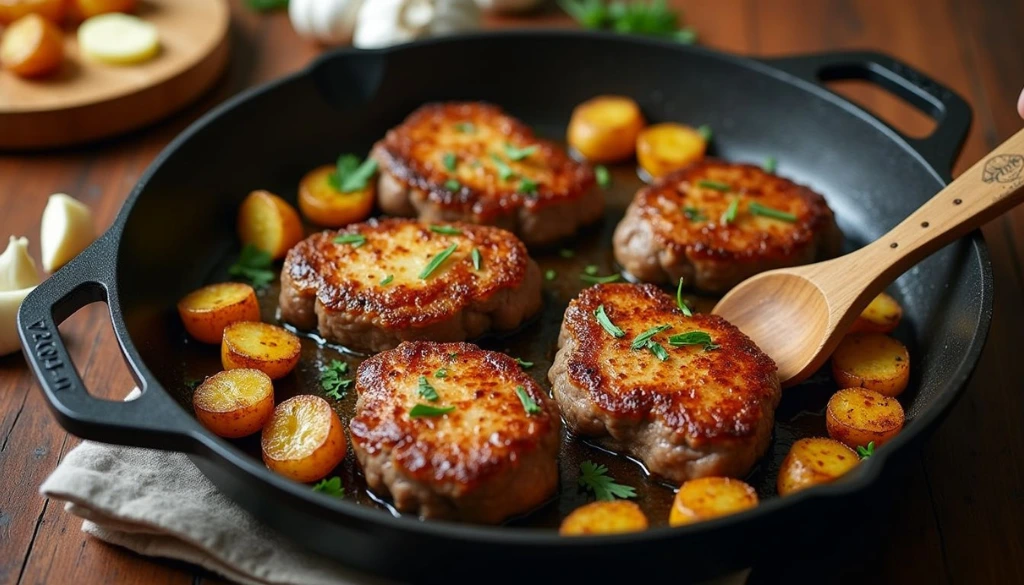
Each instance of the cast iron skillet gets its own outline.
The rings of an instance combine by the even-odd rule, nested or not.
[[[550,529],[510,526],[493,528],[419,521],[322,495],[272,473],[236,444],[216,438],[196,423],[181,390],[196,351],[185,339],[172,307],[184,293],[222,275],[226,259],[237,252],[233,225],[238,202],[253,188],[269,188],[291,197],[302,173],[345,152],[361,152],[418,105],[437,99],[481,99],[497,103],[545,133],[560,135],[574,104],[600,93],[621,93],[637,98],[649,120],[677,120],[714,127],[716,156],[757,162],[770,154],[780,161],[779,172],[825,193],[852,247],[881,235],[942,187],[970,124],[970,109],[960,97],[893,58],[873,53],[836,53],[760,61],[659,41],[593,33],[532,31],[495,33],[421,42],[381,51],[340,50],[318,59],[308,69],[237,96],[200,119],[164,150],[135,187],[112,227],[85,252],[38,287],[23,303],[18,320],[25,353],[60,424],[76,435],[98,441],[186,452],[218,487],[287,538],[355,568],[383,576],[433,582],[467,579],[514,580],[560,577],[614,579],[664,572],[678,581],[699,578],[784,555],[783,564],[835,545],[871,520],[870,510],[886,509],[883,487],[956,399],[977,362],[991,319],[992,279],[985,245],[977,232],[938,253],[899,279],[891,290],[905,306],[905,324],[898,334],[910,346],[914,376],[903,401],[910,420],[900,436],[842,481],[785,498],[769,497],[755,510],[683,529],[656,528],[628,536],[563,539]],[[124,355],[144,394],[132,403],[113,403],[90,398],[58,334],[57,325],[86,303],[106,301]],[[925,139],[909,139],[821,86],[824,79],[865,79],[900,96],[937,120],[937,130]],[[828,396],[812,386],[787,390],[779,421],[814,420]],[[606,274],[611,265],[609,247],[586,247],[614,228],[615,216],[576,242]],[[541,363],[532,373],[542,380],[554,338],[523,332],[536,348],[515,346]],[[777,426],[775,443],[763,466],[775,466],[793,439]],[[581,287],[549,289],[547,302],[559,308]],[[311,380],[317,364],[305,364],[295,376]],[[773,474],[763,474],[762,494],[770,496]],[[563,494],[574,488],[563,472]]]

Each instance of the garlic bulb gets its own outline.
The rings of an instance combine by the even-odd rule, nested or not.
[[[539,6],[543,0],[476,0],[477,5],[483,10],[489,12],[508,14],[512,13],[527,12]]]
[[[65,194],[55,194],[50,197],[42,215],[40,243],[43,267],[47,272],[53,272],[65,264],[91,244],[95,238],[91,211],[86,205]]]
[[[35,265],[27,251],[28,239],[11,236],[8,247],[0,256],[0,356],[15,352],[20,349],[16,323],[18,310],[25,297],[41,281]]]
[[[347,42],[351,39],[356,20],[356,16],[364,0],[290,0],[288,8],[289,18],[294,29],[300,36],[313,39],[326,44],[339,44]]]
[[[474,0],[367,0],[361,8],[358,15],[353,44],[360,48],[378,48],[428,37],[475,30],[480,26],[480,11]]]

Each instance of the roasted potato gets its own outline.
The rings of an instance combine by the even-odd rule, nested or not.
[[[282,475],[304,483],[317,481],[328,475],[345,457],[347,447],[341,421],[327,401],[317,396],[309,395],[300,395],[280,403],[263,429],[261,440],[262,457],[268,468]]]
[[[221,437],[232,438],[244,437],[260,431],[272,415],[274,408],[274,394],[271,379],[263,372],[253,369],[235,369],[220,372],[208,378],[197,387],[193,395],[193,407],[198,420],[205,427]]]
[[[598,501],[587,504],[575,510],[564,519],[559,529],[559,534],[564,536],[623,533],[642,531],[648,529],[648,520],[638,505],[632,502],[623,500],[614,501]]]
[[[29,14],[37,14],[54,23],[58,23],[63,19],[65,12],[65,0],[0,0],[0,25],[9,24]]]
[[[69,0],[71,17],[81,20],[101,14],[113,12],[133,12],[138,4],[137,0]]]
[[[8,26],[0,39],[0,64],[5,69],[19,76],[29,78],[40,77],[53,72],[61,66],[64,56],[63,34],[58,26],[38,14],[32,13],[20,18]]]
[[[221,347],[222,364],[225,369],[248,368],[257,369],[265,373],[272,379],[282,378],[292,371],[299,361],[301,352],[301,343],[297,336],[280,327],[256,321],[243,321],[230,324],[224,330]]]
[[[298,199],[300,212],[311,222],[326,227],[341,227],[366,219],[372,211],[375,198],[376,181],[368,181],[365,188],[350,192],[341,192],[331,184],[330,177],[336,172],[336,165],[325,165],[315,169],[304,176],[300,182]]]
[[[671,526],[685,525],[735,513],[757,506],[759,501],[756,491],[743,481],[726,477],[705,477],[687,481],[681,486],[674,499],[670,513],[669,522]]]
[[[304,235],[299,215],[294,208],[281,198],[265,190],[257,190],[250,193],[243,202],[240,208],[238,218],[238,233],[243,244],[251,244],[268,253],[275,259],[283,258],[289,249],[300,241]]]
[[[840,388],[852,388],[861,387],[876,391],[887,396],[896,396],[903,392],[909,381],[909,354],[906,347],[898,341],[883,334],[871,333],[846,335],[832,356],[832,374]]]
[[[221,342],[224,328],[232,323],[242,321],[258,321],[260,317],[260,309],[255,290],[245,283],[228,282],[205,286],[187,295],[178,302],[177,309],[187,332],[198,341],[212,344]]]
[[[705,154],[707,143],[702,134],[692,127],[674,123],[663,123],[649,126],[639,134],[636,144],[636,154],[639,165],[654,179],[701,159]]]
[[[636,149],[637,137],[646,124],[639,107],[635,101],[627,97],[611,95],[602,95],[579,104],[573,111],[567,130],[567,143],[590,162],[617,162],[631,157]]]
[[[897,435],[904,425],[904,410],[896,399],[865,388],[847,388],[839,391],[832,396],[828,403],[826,411],[826,422],[829,436],[855,449],[859,446],[865,446],[870,442],[874,442],[875,446],[880,446]]]
[[[888,333],[894,330],[900,322],[902,315],[902,308],[894,298],[883,292],[874,298],[852,325],[849,333]]]
[[[809,487],[834,481],[857,465],[860,459],[856,452],[840,442],[826,438],[804,438],[795,442],[781,465],[777,479],[777,492],[783,496]]]

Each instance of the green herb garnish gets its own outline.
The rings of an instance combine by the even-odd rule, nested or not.
[[[393,281],[395,275],[389,274],[383,278],[380,282],[380,285],[385,286],[389,284]]]
[[[445,367],[441,367],[435,372],[434,377],[437,378],[442,379],[447,377],[447,370]]]
[[[697,131],[702,137],[705,141],[710,141],[713,135],[712,130],[710,126],[705,124],[697,128]]]
[[[519,190],[523,193],[529,195],[536,195],[537,193],[538,183],[528,178],[522,177],[520,183]]]
[[[595,275],[597,274],[599,270],[598,266],[594,265],[587,265],[584,269],[585,274],[590,275]]]
[[[648,342],[646,347],[661,361],[666,361],[669,357],[667,352],[662,345],[653,341]]]
[[[445,415],[454,411],[456,407],[454,406],[437,407],[425,404],[418,403],[410,410],[409,414],[410,418],[427,417],[436,417]]]
[[[347,395],[348,387],[352,384],[352,379],[344,379],[342,376],[348,373],[349,368],[348,363],[333,359],[328,364],[321,373],[320,378],[320,383],[327,396],[335,400],[341,400]]]
[[[528,415],[537,414],[541,412],[541,408],[536,403],[528,394],[523,386],[517,386],[515,391],[522,404],[525,411]]]
[[[250,9],[261,12],[287,8],[290,0],[246,0],[246,4]]]
[[[688,220],[698,222],[707,220],[706,216],[702,214],[698,208],[691,206],[685,206],[683,211],[684,215]]]
[[[332,241],[337,244],[349,244],[357,248],[366,243],[366,238],[364,235],[356,233],[352,233],[348,234],[344,234],[337,236]]]
[[[475,126],[470,122],[459,122],[454,125],[456,130],[462,133],[469,134],[473,134],[475,131]]]
[[[446,225],[431,225],[429,229],[433,232],[446,235],[460,235],[464,232],[460,229],[452,226]]]
[[[696,39],[696,33],[689,27],[680,28],[680,18],[678,13],[666,5],[665,0],[626,2],[615,0],[606,3],[601,0],[559,0],[559,4],[569,15],[586,28],[606,28],[619,33],[646,35],[672,39],[684,44],[692,44]]]
[[[519,161],[527,158],[536,152],[537,149],[537,145],[531,145],[523,148],[519,148],[509,143],[505,143],[504,148],[506,156],[513,161]]]
[[[491,157],[499,174],[499,179],[503,181],[507,181],[513,178],[515,174],[511,167],[496,154],[491,153]]]
[[[332,188],[343,193],[358,191],[366,188],[369,180],[377,170],[377,162],[369,158],[361,163],[356,155],[344,154],[337,159],[335,171],[328,176],[328,182]]]
[[[861,459],[866,459],[873,456],[875,447],[874,441],[870,441],[866,446],[858,446],[856,450]]]
[[[548,269],[545,273],[545,279],[548,281],[553,281],[557,276],[557,275],[556,271],[552,269]]]
[[[731,186],[728,184],[723,182],[711,180],[698,180],[697,183],[698,186],[704,188],[711,189],[722,192],[727,192],[731,190]]]
[[[621,278],[621,274],[614,274],[606,276],[597,276],[585,274],[580,275],[580,280],[589,284],[606,284],[619,281]]]
[[[250,244],[246,244],[242,249],[238,259],[228,270],[229,275],[233,277],[239,277],[249,281],[254,288],[261,289],[269,285],[274,279],[275,274],[272,269],[272,258],[270,254]]]
[[[594,169],[595,178],[598,185],[603,188],[607,188],[611,183],[611,177],[607,168],[603,165],[596,165]]]
[[[692,313],[690,309],[682,297],[682,293],[684,281],[683,277],[680,277],[676,295],[677,305],[678,307],[686,317],[692,317]]]
[[[423,398],[427,399],[429,401],[434,402],[438,400],[439,396],[435,388],[432,387],[426,377],[421,375],[419,376],[418,389],[418,395]]]
[[[777,166],[777,161],[775,157],[769,156],[764,161],[762,165],[764,171],[770,173],[775,173]]]
[[[474,268],[474,270],[478,271],[481,269],[482,261],[482,257],[480,252],[478,248],[473,248],[471,252],[471,257]]]
[[[344,490],[342,485],[341,478],[336,476],[329,479],[324,479],[314,485],[312,489],[317,492],[320,492],[338,498],[344,498]]]
[[[462,184],[457,180],[453,179],[450,179],[444,182],[444,187],[450,191],[457,191],[462,188]]]
[[[607,332],[614,337],[620,338],[625,336],[625,332],[613,323],[608,316],[603,305],[599,305],[595,312],[595,315],[598,322],[605,330]]]
[[[721,347],[713,343],[709,333],[702,331],[697,330],[671,336],[668,343],[673,346],[702,345],[704,350],[709,351]]]
[[[448,171],[453,172],[456,170],[457,162],[457,156],[453,153],[448,152],[443,155],[443,163],[445,167]]]
[[[633,487],[615,483],[614,479],[608,475],[608,470],[606,466],[594,463],[588,460],[581,463],[580,468],[581,474],[578,481],[579,485],[593,492],[598,500],[611,501],[617,498],[622,499],[634,498],[636,493]]]
[[[751,202],[748,206],[748,211],[753,215],[768,217],[791,223],[796,222],[797,220],[797,216],[791,213],[765,206],[756,202]]]
[[[573,250],[569,249],[564,249],[564,248],[559,250],[559,255],[563,258],[570,259],[568,258],[573,258],[575,256],[575,252]]]
[[[739,199],[733,199],[730,203],[726,211],[722,214],[721,218],[721,222],[725,224],[731,223],[735,221],[738,209]]]
[[[427,279],[433,272],[437,270],[440,266],[457,248],[458,244],[451,244],[448,248],[436,255],[428,264],[419,275],[419,279]]]
[[[524,370],[532,368],[535,364],[533,362],[525,361],[520,358],[516,357],[515,359],[518,365]]]
[[[184,379],[184,384],[187,388],[191,390],[195,390],[205,380],[197,378]]]
[[[657,326],[653,327],[637,335],[632,342],[630,346],[632,350],[636,350],[644,348],[653,337],[659,333],[671,328],[671,325],[667,324]]]

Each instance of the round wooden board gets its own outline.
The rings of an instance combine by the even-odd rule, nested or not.
[[[228,61],[230,12],[226,0],[141,0],[137,15],[157,26],[161,44],[160,53],[150,61],[134,65],[109,65],[93,61],[79,54],[75,29],[65,29],[66,60],[61,70],[52,76],[37,80],[24,80],[0,69],[0,149],[32,149],[78,144],[134,129],[157,120],[184,106],[196,98],[218,78]]]

